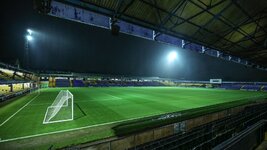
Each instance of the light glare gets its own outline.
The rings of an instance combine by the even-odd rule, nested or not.
[[[29,41],[33,40],[33,37],[31,35],[27,35],[26,37],[28,41]]]
[[[33,31],[29,29],[27,29],[27,31],[29,34],[30,35],[31,35]]]
[[[173,51],[169,53],[168,58],[168,62],[170,63],[174,61],[177,57],[177,55],[176,51]]]

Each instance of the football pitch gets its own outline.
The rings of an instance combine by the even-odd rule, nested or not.
[[[86,88],[50,88],[38,90],[41,92],[35,92],[0,104],[0,145],[4,143],[12,142],[29,138],[46,136],[46,138],[51,135],[65,133],[72,131],[76,131],[78,132],[85,129],[91,129],[95,128],[95,130],[87,131],[90,133],[78,138],[70,140],[66,140],[59,142],[56,140],[59,147],[74,143],[85,142],[85,141],[99,139],[115,135],[114,131],[111,128],[113,124],[118,124],[129,121],[146,117],[173,112],[182,111],[209,106],[235,101],[240,102],[262,99],[267,98],[267,93],[265,92],[230,90],[216,89],[194,88],[168,87],[104,87],[100,88],[94,87],[90,87]],[[67,89],[74,95],[74,120],[72,121],[48,124],[43,124],[44,115],[45,115],[47,107],[51,105],[57,95],[62,89]],[[45,144],[45,140],[41,140]],[[71,141],[73,143],[67,143]]]

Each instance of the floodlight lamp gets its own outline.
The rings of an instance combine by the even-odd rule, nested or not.
[[[31,35],[27,35],[26,38],[29,42],[30,41],[34,39],[33,38]]]
[[[174,61],[177,57],[177,52],[175,51],[173,51],[169,53],[168,56],[168,62],[170,63]]]
[[[27,33],[28,31],[29,35],[33,35],[32,34],[33,31],[31,29],[27,29]]]

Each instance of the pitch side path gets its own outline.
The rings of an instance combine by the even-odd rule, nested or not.
[[[64,143],[64,139],[54,139],[56,147],[66,146],[75,143],[84,142],[88,140],[93,140],[113,136],[114,133],[110,127],[110,125],[144,117],[173,112],[203,107],[211,105],[220,104],[235,101],[246,101],[267,98],[267,93],[263,92],[217,89],[195,88],[165,87],[104,87],[100,88],[94,87],[90,87],[86,88],[53,88],[41,89],[39,94],[38,91],[0,104],[0,139],[1,137],[0,145],[12,141],[12,142],[31,137],[38,137],[51,135],[71,131],[80,131],[87,128],[91,128],[100,127],[94,131],[100,130],[94,134],[87,134],[80,139],[70,140],[74,143]],[[68,89],[74,96],[74,121],[49,124],[42,124],[47,107],[51,105],[58,93],[63,89]],[[102,129],[102,126],[109,126]]]

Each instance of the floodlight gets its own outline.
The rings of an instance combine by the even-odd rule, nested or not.
[[[33,38],[31,35],[27,35],[26,38],[29,42],[30,41],[34,39]]]
[[[177,57],[177,52],[175,51],[173,51],[169,53],[168,56],[168,62],[170,63],[174,61]]]
[[[27,31],[29,34],[30,35],[31,35],[33,31],[29,29],[27,29]]]

